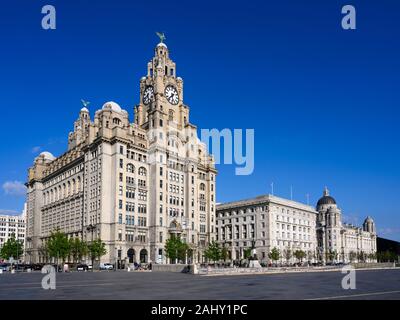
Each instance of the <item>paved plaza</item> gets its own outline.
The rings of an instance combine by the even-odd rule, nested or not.
[[[244,275],[224,276],[195,276],[191,274],[151,272],[100,272],[60,273],[56,275],[56,290],[45,290],[41,288],[42,273],[6,274],[0,274],[0,300],[15,299],[148,299],[207,299],[211,300],[224,299],[228,300],[243,299],[247,300],[268,299],[400,299],[400,269],[390,270],[372,270],[356,271],[356,290],[342,290],[341,282],[344,275],[339,272],[322,272],[287,274]]]

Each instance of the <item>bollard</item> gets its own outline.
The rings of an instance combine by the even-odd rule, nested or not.
[[[11,272],[11,274],[14,274],[15,273],[15,269],[12,269]]]
[[[4,273],[3,272],[3,269],[0,269],[0,274]]]

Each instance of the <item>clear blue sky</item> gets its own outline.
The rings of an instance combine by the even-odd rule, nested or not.
[[[381,236],[400,240],[399,198],[400,189],[399,148],[400,3],[396,1],[288,1],[169,1],[14,1],[4,2],[1,7],[0,32],[1,45],[0,58],[1,137],[0,158],[0,212],[22,210],[24,200],[18,182],[25,182],[27,170],[39,152],[46,150],[58,155],[65,151],[68,135],[81,107],[80,99],[90,100],[91,116],[105,101],[114,100],[130,112],[139,99],[139,81],[158,41],[154,31],[165,31],[171,56],[177,64],[177,73],[185,80],[185,101],[191,108],[191,121],[201,128],[255,128],[255,172],[249,176],[237,177],[233,166],[219,166],[217,201],[221,202],[250,197],[270,192],[270,182],[274,182],[276,196],[289,197],[292,184],[295,200],[305,202],[307,192],[313,205],[327,184],[349,222],[361,224],[366,215],[374,216]],[[357,30],[347,32],[341,28],[341,7],[352,3],[357,9]],[[41,30],[41,7],[52,3],[57,9],[57,29],[52,31]]]

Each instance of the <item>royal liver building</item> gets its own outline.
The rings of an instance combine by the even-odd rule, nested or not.
[[[44,262],[44,245],[51,232],[57,229],[66,233],[70,237],[79,237],[87,241],[100,238],[106,243],[107,253],[100,261],[114,263],[118,261],[168,263],[164,250],[166,240],[173,234],[178,235],[191,246],[194,260],[202,261],[202,251],[209,241],[214,240],[216,173],[213,157],[207,153],[206,146],[197,137],[196,127],[190,121],[189,107],[183,102],[183,79],[177,76],[176,65],[170,58],[167,46],[162,42],[155,47],[155,55],[147,65],[147,75],[140,80],[140,102],[134,109],[134,123],[129,121],[128,112],[114,102],[107,102],[91,117],[85,101],[68,139],[68,150],[58,158],[47,152],[43,152],[35,159],[34,164],[29,170],[27,200],[27,219],[26,262]]]

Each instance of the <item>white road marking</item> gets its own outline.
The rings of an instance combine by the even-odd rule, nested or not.
[[[337,296],[325,297],[316,298],[304,299],[307,300],[323,300],[338,299],[345,298],[358,297],[369,296],[380,295],[389,294],[400,293],[400,290],[396,291],[392,291],[380,292],[367,293],[350,295]]]

